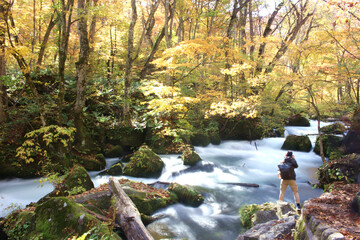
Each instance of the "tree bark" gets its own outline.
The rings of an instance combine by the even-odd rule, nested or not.
[[[123,120],[126,124],[130,125],[130,98],[131,76],[131,72],[133,61],[133,55],[134,45],[133,47],[134,39],[134,34],[135,26],[137,19],[136,0],[131,0],[132,15],[131,22],[129,26],[128,36],[128,40],[127,55],[125,72],[124,81],[124,95],[123,116]]]
[[[6,110],[7,94],[7,90],[5,84],[3,83],[6,76],[5,59],[5,46],[6,26],[5,22],[7,18],[6,16],[7,14],[7,5],[5,1],[1,3],[0,4],[0,125],[2,125],[6,120]]]
[[[317,106],[315,98],[313,92],[312,87],[311,85],[307,87],[307,90],[310,96],[310,103],[313,107],[317,114],[317,120],[318,124],[317,125],[319,140],[320,155],[323,163],[324,165],[326,162],[324,152],[322,137],[322,134],[320,129],[320,125],[321,117],[320,112]]]
[[[85,4],[85,0],[78,0],[78,10],[79,14],[78,27],[78,32],[80,44],[79,60],[76,63],[76,69],[77,73],[76,78],[77,82],[76,93],[76,100],[74,108],[74,121],[76,129],[75,142],[80,149],[81,149],[87,146],[87,137],[86,131],[83,120],[83,109],[85,106],[86,88],[88,67],[88,63],[90,52],[90,47],[89,43],[87,25],[87,21],[85,17],[86,11]]]
[[[132,201],[127,195],[121,187],[120,182],[112,177],[109,180],[109,186],[112,193],[115,199],[115,208],[116,212],[115,217],[117,221],[123,230],[128,240],[153,240],[153,238],[147,230],[141,220],[140,215],[135,205]]]
[[[271,32],[272,32],[271,27],[277,15],[280,10],[284,5],[284,1],[282,1],[275,9],[268,20],[262,36],[264,38],[268,37]],[[256,72],[259,73],[262,71],[262,61],[265,50],[266,44],[264,41],[260,46],[258,52],[258,63],[256,68]]]
[[[65,0],[61,0],[61,12],[57,11],[58,16],[60,23],[60,29],[59,52],[59,61],[58,65],[59,77],[59,85],[58,104],[59,112],[58,121],[60,125],[62,125],[63,119],[62,115],[63,105],[65,93],[65,65],[67,57],[69,38],[70,34],[70,30],[72,15],[74,0],[69,0],[65,5]]]
[[[2,7],[6,7],[5,12],[6,10],[6,17],[5,22],[7,34],[9,37],[9,41],[11,52],[11,53],[16,60],[18,64],[21,71],[25,78],[26,85],[28,85],[30,89],[34,99],[39,109],[40,120],[43,127],[46,126],[45,113],[45,111],[41,102],[40,99],[39,95],[34,83],[31,78],[30,73],[30,67],[25,60],[22,54],[17,50],[16,45],[19,44],[19,38],[17,34],[11,34],[11,32],[10,28],[14,29],[16,28],[14,19],[13,18],[11,14],[11,5],[4,1],[2,2],[5,4],[0,6]],[[12,41],[12,37],[14,38],[14,42]],[[10,20],[10,25],[9,23]]]

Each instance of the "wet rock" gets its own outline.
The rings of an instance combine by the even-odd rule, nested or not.
[[[178,176],[183,174],[199,172],[205,172],[209,173],[215,171],[213,170],[217,167],[215,164],[211,163],[204,163],[200,162],[194,166],[192,166],[186,169],[182,170],[181,171],[172,173],[172,176]]]
[[[117,158],[117,157],[119,158],[123,156],[124,152],[124,151],[121,145],[116,145],[112,147],[111,148],[106,150],[105,155],[106,158]]]
[[[100,173],[99,175],[105,175],[118,176],[123,174],[123,165],[120,161],[119,163],[117,163],[112,166],[108,169]]]
[[[65,175],[64,180],[59,183],[52,192],[47,195],[38,202],[42,202],[44,201],[50,197],[65,196],[76,194],[79,194],[86,191],[91,189],[95,187],[91,179],[86,170],[82,166],[76,165],[69,171],[69,173]]]
[[[305,117],[304,117],[299,114],[298,114],[291,116],[288,120],[288,121],[287,125],[290,126],[303,126],[307,127],[311,125],[310,124],[309,120]]]
[[[239,235],[237,239],[240,240],[258,240],[256,239],[267,240],[279,239],[285,236],[286,236],[290,235],[292,230],[295,226],[297,220],[297,216],[292,216],[278,220],[272,220],[265,223],[255,225],[254,227],[244,233]]]
[[[286,137],[285,141],[282,146],[281,149],[285,150],[289,150],[298,151],[308,152],[312,149],[312,145],[310,140],[308,136],[300,136],[294,135],[290,135]]]
[[[344,135],[346,130],[345,126],[341,123],[338,123],[338,122],[320,128],[320,130],[322,133],[329,134],[340,134]]]
[[[162,170],[164,166],[164,163],[159,156],[150,149],[147,145],[143,145],[135,152],[130,156],[130,162],[125,166],[123,174],[126,175],[136,177],[157,177],[161,175]]]
[[[191,137],[191,141],[192,145],[197,146],[204,146],[204,147],[210,144],[211,140],[209,136],[205,133],[198,133]]]
[[[201,159],[199,155],[191,148],[190,147],[186,147],[183,152],[181,158],[183,161],[184,165],[188,165],[193,166],[197,164]]]
[[[7,222],[11,227],[6,232],[11,234],[11,239],[65,239],[72,238],[72,236],[81,236],[86,233],[92,234],[96,233],[96,237],[109,237],[112,239],[122,239],[107,228],[109,226],[104,225],[92,215],[84,207],[65,197],[54,197],[37,206],[35,212],[24,212],[19,214],[15,214],[7,218]],[[22,226],[23,230],[18,231],[20,226]]]
[[[179,202],[189,206],[197,207],[201,205],[202,204],[204,200],[204,196],[202,194],[191,187],[182,185],[175,183],[171,183],[168,189],[168,191],[173,192],[177,197]]]

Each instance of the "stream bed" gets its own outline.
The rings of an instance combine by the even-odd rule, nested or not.
[[[149,179],[120,176],[117,178],[125,178],[146,183],[153,183],[157,181],[170,182],[175,182],[192,186],[205,195],[205,202],[197,208],[189,207],[179,204],[172,205],[155,213],[154,216],[159,216],[163,218],[147,226],[156,239],[167,238],[198,240],[234,240],[244,229],[241,225],[238,213],[239,208],[245,204],[258,204],[278,200],[280,181],[277,177],[277,165],[283,158],[286,152],[280,148],[286,138],[266,138],[261,140],[251,141],[224,141],[219,145],[210,145],[206,147],[195,147],[196,151],[203,160],[194,167],[184,166],[178,155],[160,155],[165,164],[161,177]],[[24,207],[31,202],[35,202],[53,189],[52,185],[45,183],[41,188],[38,179],[28,180],[20,179],[0,180],[0,216],[5,216],[16,207]],[[296,171],[301,203],[310,198],[319,197],[322,193],[322,189],[313,189],[308,182],[316,179],[316,170],[322,163],[320,157],[313,152],[299,152],[293,151],[299,167]],[[286,127],[286,135],[290,134],[301,135],[317,133],[317,121],[311,121],[311,127]],[[96,187],[108,181],[109,176],[99,176],[97,172],[89,172]],[[259,188],[232,185],[227,183],[249,183],[258,184]],[[292,192],[288,189],[285,196],[285,201],[294,202]],[[107,159],[108,168],[119,159]],[[316,136],[311,134],[310,138],[314,147]]]

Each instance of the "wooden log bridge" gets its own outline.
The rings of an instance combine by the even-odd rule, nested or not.
[[[109,186],[112,193],[116,201],[115,205],[116,215],[115,217],[119,224],[123,230],[128,240],[153,240],[153,238],[148,231],[142,222],[140,214],[137,209],[135,205],[122,188],[118,180],[117,180],[110,176],[109,182]]]

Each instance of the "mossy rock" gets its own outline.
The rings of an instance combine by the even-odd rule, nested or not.
[[[106,162],[105,158],[102,154],[98,154],[94,156],[90,155],[88,157],[87,155],[78,157],[78,163],[82,165],[86,170],[91,171],[99,171],[105,168],[106,164]]]
[[[195,134],[195,135],[191,137],[191,141],[192,145],[197,146],[204,146],[204,147],[210,144],[211,140],[209,136],[210,135],[208,135],[204,133],[199,133]]]
[[[199,155],[192,149],[190,147],[186,147],[181,157],[181,158],[183,161],[184,165],[188,165],[192,166],[196,165],[197,162],[201,161],[201,159]]]
[[[117,163],[112,166],[108,169],[100,173],[99,175],[107,175],[118,176],[123,174],[123,167],[124,167],[122,163],[120,162],[118,163]]]
[[[264,128],[260,118],[228,118],[218,117],[217,120],[220,126],[227,126],[219,133],[221,138],[221,139],[228,140],[252,140],[261,139],[264,134],[265,129]]]
[[[334,123],[329,125],[321,128],[320,129],[321,132],[327,134],[340,134],[344,135],[346,130],[345,126],[341,123]]]
[[[292,204],[285,202],[277,201],[279,202],[268,202],[260,205],[256,204],[251,204],[242,206],[239,210],[240,219],[244,227],[249,228],[253,227],[256,223],[264,223],[271,220],[276,219],[281,219],[292,215],[296,215],[295,206]]]
[[[123,146],[117,145],[115,146],[114,146],[106,151],[104,155],[105,155],[106,158],[117,158],[117,157],[119,158],[123,156],[124,152],[123,148],[121,147]]]
[[[159,156],[150,149],[147,145],[142,145],[137,151],[132,154],[130,158],[130,162],[125,166],[123,174],[126,175],[136,177],[159,177],[161,174],[162,170],[164,166],[164,163]]]
[[[310,126],[310,124],[309,120],[305,117],[300,115],[301,114],[297,114],[293,116],[288,119],[288,124],[286,125],[291,126],[302,126],[306,127]]]
[[[55,187],[54,191],[47,195],[47,197],[62,196],[66,196],[75,194],[79,194],[94,188],[94,185],[91,179],[86,170],[82,166],[76,165],[69,171],[69,173],[65,175],[64,180]]]
[[[332,153],[338,155],[342,155],[342,151],[340,148],[342,144],[342,137],[340,137],[332,135],[322,135],[322,140],[324,149],[324,153],[325,157],[329,157]],[[320,154],[320,144],[319,137],[317,137],[314,149],[314,151],[316,154]]]
[[[146,215],[150,215],[152,214],[159,209],[164,208],[177,202],[177,196],[169,192],[166,193],[168,194],[161,195],[157,194],[157,190],[155,189],[152,191],[141,190],[135,189],[129,186],[125,186],[123,185],[122,187],[125,192],[133,202],[136,206],[140,213]],[[149,188],[148,186],[147,189]]]
[[[211,133],[210,136],[210,140],[211,144],[215,145],[219,145],[221,142],[221,138],[219,133],[217,132],[215,133]]]
[[[28,213],[27,220],[18,216],[10,215],[9,219],[13,221],[19,222],[19,219],[24,219],[20,221],[25,221],[27,227],[25,231],[19,232],[22,235],[20,235],[11,239],[67,239],[74,236],[79,237],[88,232],[96,234],[98,238],[105,237],[111,237],[111,239],[122,239],[109,230],[108,226],[104,225],[80,205],[69,199],[64,197],[56,197],[49,199],[45,202],[37,206],[35,212]],[[10,232],[14,232],[14,229],[9,229]],[[13,226],[19,227],[20,223]]]
[[[188,186],[184,186],[177,183],[171,183],[168,189],[168,191],[173,192],[177,197],[179,202],[184,204],[185,205],[189,206],[196,207],[200,206],[204,201],[204,196],[199,192]]]
[[[9,240],[10,239],[25,239],[24,235],[25,236],[27,236],[33,231],[34,227],[32,224],[33,223],[35,219],[35,215],[34,211],[23,211],[19,212],[15,212],[6,217],[4,221],[4,226],[3,230],[6,234]]]
[[[294,135],[290,135],[286,137],[285,141],[282,146],[281,149],[285,150],[289,150],[298,151],[307,152],[311,151],[312,147],[311,141],[310,140],[308,136],[300,136]]]

